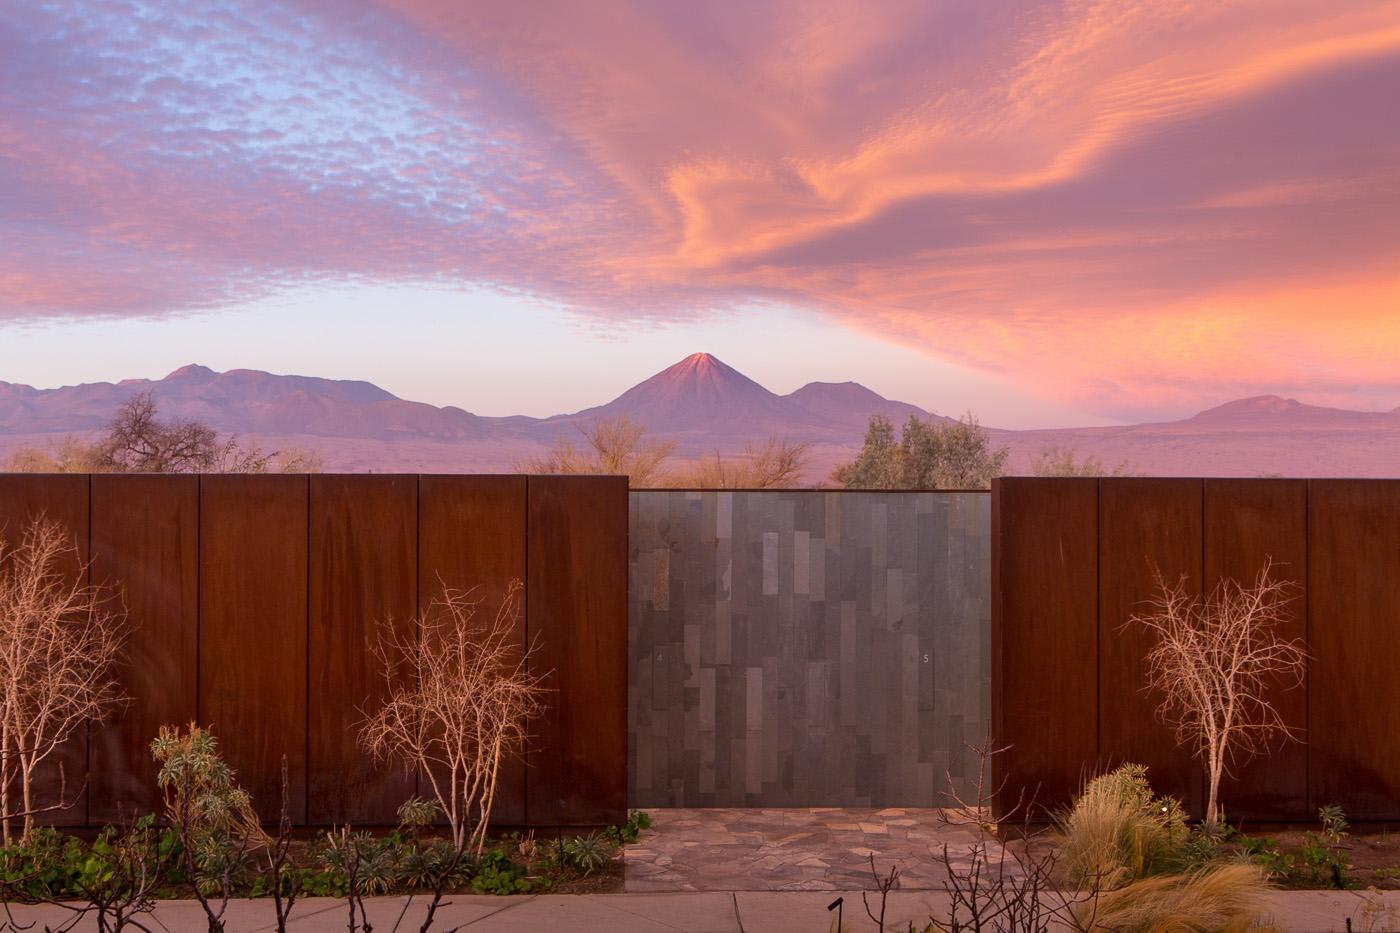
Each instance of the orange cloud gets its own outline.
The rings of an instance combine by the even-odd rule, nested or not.
[[[1387,117],[1400,86],[1400,2],[1117,0],[959,4],[817,0],[697,4],[380,0],[336,8],[243,0],[236,16],[153,20],[133,28],[96,4],[29,12],[0,30],[0,126],[0,194],[18,205],[1,224],[0,314],[154,312],[211,304],[308,278],[445,279],[525,290],[598,316],[676,317],[759,299],[791,302],[1103,412],[1139,416],[1216,400],[1226,392],[1311,391],[1358,402],[1400,393],[1394,276],[1400,238],[1400,124]]]

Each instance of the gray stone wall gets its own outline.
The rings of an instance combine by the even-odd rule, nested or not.
[[[988,728],[990,643],[990,496],[982,493],[736,492],[633,491],[630,495],[629,748],[630,805],[646,807],[932,806],[942,804],[947,772],[965,789],[977,770],[963,743],[981,741]]]

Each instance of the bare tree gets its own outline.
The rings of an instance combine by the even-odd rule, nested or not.
[[[1285,722],[1269,696],[1274,689],[1302,686],[1308,657],[1302,643],[1281,638],[1276,629],[1287,617],[1286,607],[1292,602],[1295,584],[1272,578],[1272,562],[1266,562],[1252,586],[1244,586],[1230,578],[1222,579],[1204,599],[1188,591],[1185,577],[1170,585],[1157,573],[1158,594],[1146,602],[1145,612],[1131,616],[1127,626],[1142,626],[1158,638],[1148,657],[1148,688],[1162,694],[1159,715],[1175,728],[1177,739],[1202,760],[1208,779],[1206,822],[1213,825],[1220,819],[1219,786],[1223,773],[1265,750],[1274,740],[1294,737],[1294,731]]]
[[[978,930],[993,933],[1046,933],[1053,928],[1084,932],[1093,926],[1082,921],[1086,906],[1090,917],[1100,892],[1099,880],[1095,878],[1079,890],[1058,885],[1058,854],[1053,847],[1035,844],[1039,830],[1032,824],[1033,802],[1023,795],[1013,804],[1005,800],[1001,829],[1011,831],[1020,819],[1020,843],[1014,846],[998,836],[998,826],[990,819],[993,801],[1007,794],[1006,780],[994,785],[990,779],[992,758],[1007,751],[988,742],[969,747],[978,760],[978,772],[971,800],[960,795],[950,772],[946,774],[945,806],[939,813],[946,825],[962,827],[971,831],[972,840],[962,852],[943,841],[933,860],[943,869],[949,902],[945,916],[931,919],[931,929],[948,933],[971,933]]]
[[[518,635],[520,581],[510,584],[498,612],[491,618],[478,618],[482,598],[478,591],[445,590],[407,635],[386,624],[381,630],[377,650],[387,688],[385,703],[368,717],[361,731],[361,742],[378,758],[397,760],[426,777],[450,827],[453,844],[460,850],[473,846],[479,855],[486,837],[501,761],[523,748],[529,721],[543,713],[543,676],[529,671],[531,646],[523,646]]]
[[[677,485],[711,489],[770,489],[790,488],[799,482],[809,459],[811,443],[801,442],[796,443],[772,434],[762,445],[747,444],[742,455],[726,457],[717,450],[710,456],[700,458],[691,469],[677,478]]]
[[[87,574],[72,536],[59,524],[40,516],[24,527],[17,546],[8,547],[0,540],[0,817],[5,845],[9,845],[15,811],[11,797],[13,780],[19,779],[25,837],[32,831],[35,802],[35,777],[39,767],[89,720],[99,719],[124,701],[124,695],[114,676],[115,668],[128,629],[111,587],[84,584]]]
[[[107,435],[97,443],[98,462],[108,470],[119,472],[185,473],[194,472],[248,473],[266,472],[277,454],[264,452],[256,446],[244,446],[234,437],[223,438],[210,426],[195,419],[160,419],[152,392],[146,391],[132,396],[120,409],[109,427]]]
[[[4,462],[6,470],[20,472],[263,473],[276,469],[280,472],[320,472],[323,462],[315,451],[296,449],[267,452],[257,445],[240,442],[236,436],[223,437],[210,426],[196,419],[161,419],[153,394],[148,391],[135,394],[120,407],[105,434],[89,442],[68,436],[58,448],[23,448],[12,452]]]
[[[647,427],[624,416],[614,418],[600,418],[578,428],[586,444],[582,449],[567,438],[559,438],[544,456],[523,461],[518,468],[523,472],[535,474],[582,474],[627,475],[631,486],[639,488],[651,485],[659,478],[662,467],[675,450],[674,442],[649,440]]]

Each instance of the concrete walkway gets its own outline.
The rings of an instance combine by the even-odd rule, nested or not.
[[[434,931],[446,931],[457,925],[474,933],[524,933],[528,931],[605,931],[613,933],[823,933],[834,929],[834,915],[825,908],[837,896],[844,896],[844,927],[853,933],[877,930],[862,910],[860,892],[701,892],[697,893],[517,896],[513,897],[459,896],[439,912]],[[1342,933],[1350,916],[1355,931],[1400,931],[1400,891],[1370,896],[1375,905],[1368,910],[1365,894],[1348,892],[1275,892],[1271,897],[1272,916],[1280,929],[1300,933]],[[917,928],[946,909],[946,898],[938,892],[892,892],[887,906],[886,931],[903,930],[912,922]],[[321,898],[299,902],[290,927],[298,933],[345,933],[346,915],[343,902]],[[417,931],[422,919],[422,905],[406,898],[373,898],[369,904],[375,933]],[[204,930],[203,916],[194,901],[162,901],[154,918],[142,918],[152,929],[181,933]],[[226,916],[228,933],[250,933],[273,930],[271,900],[244,900],[231,903]],[[71,916],[60,908],[10,906],[15,926],[0,926],[0,930],[20,929],[31,922],[36,933]],[[82,931],[95,929],[95,922],[77,926]]]

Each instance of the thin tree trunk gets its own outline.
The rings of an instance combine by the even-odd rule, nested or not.
[[[10,814],[11,782],[14,772],[11,764],[8,720],[0,728],[0,824],[3,828],[3,843],[6,848],[11,844],[12,820]]]
[[[26,757],[21,756],[21,770],[23,805],[25,815],[23,821],[23,830],[22,839],[27,839],[31,834],[33,827],[32,782],[33,763]]]

